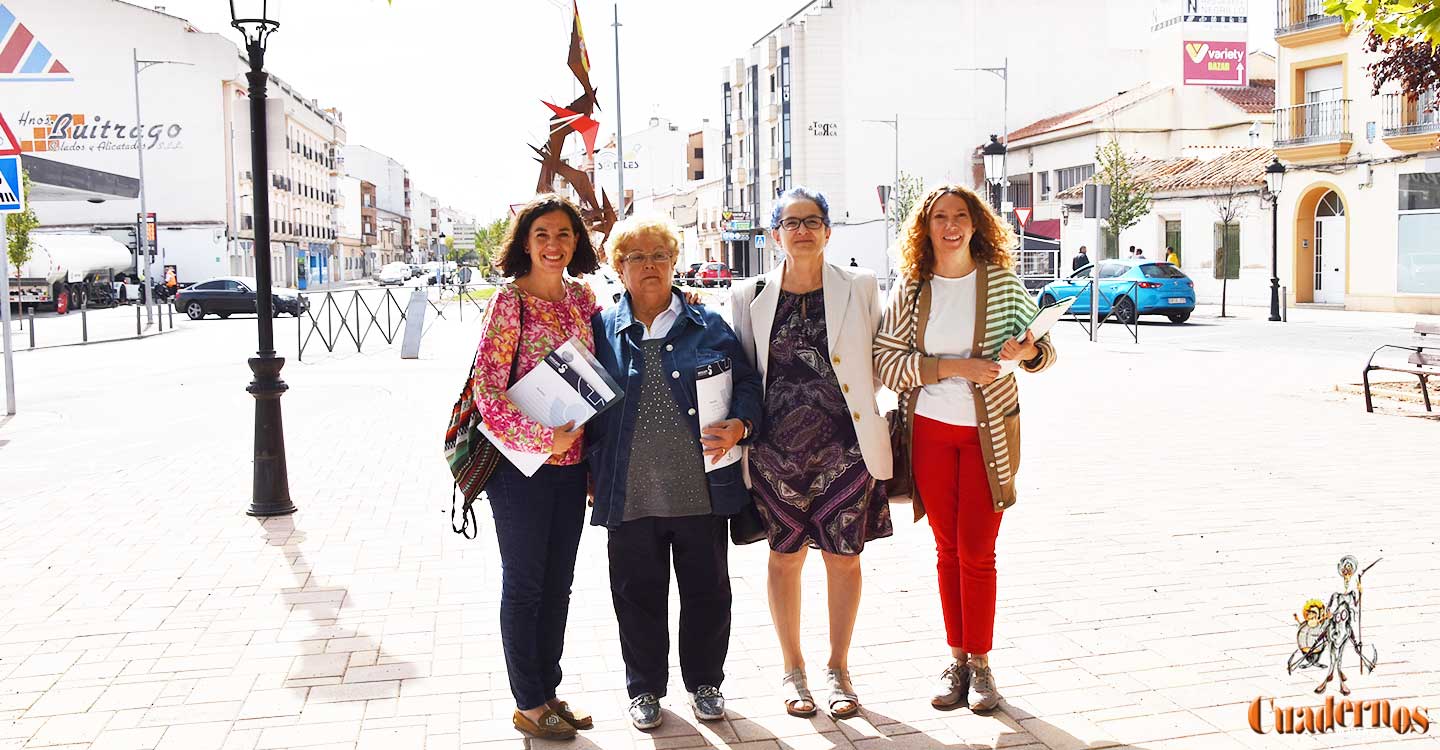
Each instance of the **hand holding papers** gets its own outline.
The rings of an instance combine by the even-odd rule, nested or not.
[[[1075,301],[1076,297],[1069,297],[1040,308],[1025,327],[1024,331],[1033,336],[1033,340],[1038,340],[1046,334]],[[1000,374],[996,377],[1003,377],[1016,371],[1019,366],[1019,360],[1000,360]],[[1025,332],[1015,338],[1023,341]]]
[[[617,385],[583,345],[572,337],[551,353],[509,388],[506,395],[526,416],[547,427],[559,427],[573,421],[576,426],[583,425],[599,413],[620,400],[622,395]],[[550,453],[531,453],[512,449],[490,431],[487,424],[482,423],[480,430],[517,469],[531,477],[550,457]]]
[[[733,388],[730,359],[725,359],[701,366],[696,369],[696,388],[699,423],[702,429],[729,418]],[[733,464],[740,460],[741,450],[738,445],[731,447],[717,462],[706,458],[704,465],[707,473]]]

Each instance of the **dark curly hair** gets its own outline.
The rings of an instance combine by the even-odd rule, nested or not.
[[[531,272],[532,262],[527,247],[529,233],[535,221],[542,216],[558,211],[567,214],[576,237],[575,251],[566,269],[573,277],[595,272],[599,267],[599,260],[589,233],[575,204],[564,196],[552,192],[536,196],[522,208],[511,223],[503,244],[503,251],[496,265],[505,276],[512,278],[520,278]]]

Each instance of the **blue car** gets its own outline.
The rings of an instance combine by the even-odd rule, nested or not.
[[[1111,312],[1124,323],[1133,324],[1140,315],[1166,315],[1173,324],[1185,323],[1195,308],[1194,284],[1179,268],[1170,263],[1135,259],[1121,260],[1103,260],[1098,263],[1100,288],[1099,313],[1105,315]],[[1039,301],[1042,306],[1066,298],[1079,297],[1071,308],[1072,312],[1088,311],[1090,306],[1090,276],[1097,264],[1091,264],[1080,269],[1068,277],[1051,282],[1042,288]]]

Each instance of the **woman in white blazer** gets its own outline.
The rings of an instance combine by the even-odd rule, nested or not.
[[[827,572],[831,650],[826,671],[828,712],[839,719],[856,715],[861,707],[848,674],[848,654],[862,587],[859,555],[867,541],[893,534],[884,482],[893,475],[888,425],[877,409],[872,346],[882,313],[876,278],[869,271],[826,263],[823,251],[832,231],[825,196],[804,188],[793,188],[779,196],[771,220],[772,239],[787,257],[776,270],[733,287],[731,303],[733,328],[765,383],[764,419],[746,454],[745,477],[767,526],[771,553],[768,568],[768,599],[784,659],[782,686],[787,711],[794,716],[813,716],[818,706],[807,687],[800,635],[801,572],[808,547],[820,548]]]

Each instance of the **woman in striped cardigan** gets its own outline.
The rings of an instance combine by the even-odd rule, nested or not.
[[[943,710],[966,704],[972,683],[979,700],[969,706],[976,711],[993,710],[1001,700],[987,661],[993,638],[996,590],[995,546],[1003,511],[1016,501],[1014,482],[1020,454],[1018,393],[1013,373],[1002,376],[999,360],[1018,360],[1019,369],[1035,373],[1053,364],[1056,354],[1047,334],[1038,341],[1022,330],[1037,308],[1013,270],[1014,234],[977,193],[967,188],[948,184],[932,190],[908,217],[900,248],[902,284],[895,286],[874,344],[874,362],[884,384],[900,395],[911,437],[915,520],[928,513],[936,542],[940,597],[948,641],[954,660],[944,671],[931,705]]]

